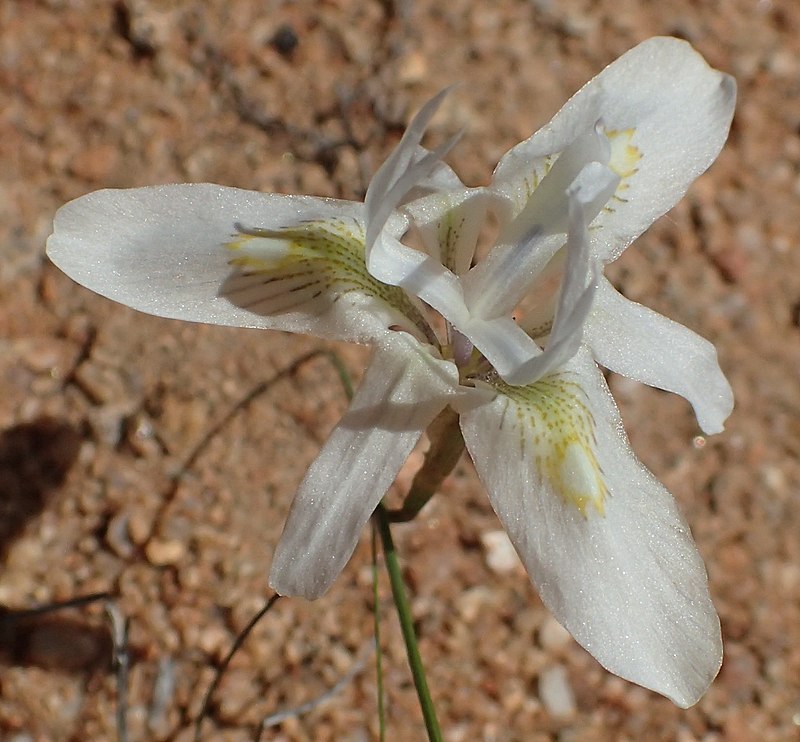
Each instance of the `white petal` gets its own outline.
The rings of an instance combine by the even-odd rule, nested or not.
[[[422,433],[445,406],[457,396],[458,373],[453,363],[434,359],[426,349],[405,333],[395,333],[377,347],[373,360],[350,407],[307,472],[295,498],[282,536],[275,553],[270,575],[270,585],[281,594],[316,599],[329,588],[353,553],[361,530],[390,485]]]
[[[241,237],[236,225],[249,229],[275,230],[300,224],[306,220],[333,220],[363,230],[363,204],[344,201],[260,193],[208,184],[191,184],[96,192],[70,202],[57,212],[47,250],[52,261],[79,283],[103,295],[141,311],[164,317],[234,326],[279,329],[364,342],[381,333],[388,325],[401,323],[401,314],[375,294],[384,290],[377,283],[373,292],[348,289],[343,297],[331,291],[312,290],[308,270],[303,278],[298,270],[289,268],[267,277],[259,271],[241,274],[229,265],[238,255],[224,246]],[[264,259],[268,258],[268,240],[261,240]],[[231,299],[219,295],[224,283]]]
[[[486,321],[480,318],[470,318],[465,322],[455,325],[462,334],[467,337],[503,378],[511,377],[533,359],[541,355],[542,351],[539,347],[517,324],[511,317],[502,317]]]
[[[365,199],[367,224],[367,250],[368,260],[378,233],[382,228],[391,213],[401,202],[406,194],[417,185],[432,176],[448,177],[439,168],[439,162],[457,141],[458,137],[454,137],[436,150],[431,152],[419,146],[426,127],[448,93],[452,89],[449,87],[441,91],[425,104],[413,118],[400,141],[393,151],[372,178]]]
[[[492,402],[461,415],[465,442],[496,511],[549,610],[596,659],[610,671],[671,698],[677,704],[686,708],[698,700],[718,672],[721,660],[720,625],[709,596],[705,569],[688,529],[671,496],[631,452],[616,409],[601,375],[583,350],[562,374],[544,378],[532,392],[513,388],[500,392]]]
[[[442,189],[408,203],[404,209],[411,217],[427,253],[456,275],[463,275],[469,270],[488,209],[493,199],[492,195],[483,188],[468,189],[463,186],[455,189]]]
[[[520,242],[494,245],[488,255],[463,276],[464,296],[471,313],[487,320],[511,313],[529,291],[546,265],[564,244],[565,234],[547,234],[534,229],[522,237]]]
[[[585,326],[584,339],[598,363],[615,372],[640,382],[681,395],[692,404],[701,428],[708,434],[721,432],[725,420],[733,410],[733,392],[719,366],[716,351],[712,344],[684,326],[624,297],[604,277],[600,282],[592,311]]]
[[[535,228],[547,234],[567,233],[569,216],[565,194],[582,171],[591,163],[604,165],[608,163],[611,149],[610,144],[599,125],[595,124],[570,144],[559,156],[555,163],[532,192],[523,209],[503,231],[499,240],[503,244],[517,241],[526,233]],[[591,215],[592,219],[604,204],[610,194],[606,198]]]
[[[385,226],[394,210],[419,186],[438,188],[453,183],[451,171],[440,163],[441,157],[457,142],[457,136],[432,152],[419,146],[425,128],[450,88],[442,91],[424,105],[412,120],[400,142],[375,175],[368,189],[365,202],[366,216],[366,263],[371,276],[384,283],[400,287],[428,304],[454,323],[464,323],[468,316],[460,284],[455,274],[442,265],[438,259],[403,244]]]
[[[464,300],[461,284],[457,276],[439,263],[437,259],[403,245],[385,229],[376,239],[376,245],[382,243],[382,249],[373,251],[374,262],[370,267],[370,273],[386,283],[399,286],[409,293],[418,297],[438,312],[454,327],[472,342],[504,378],[540,354],[541,350],[531,338],[509,317],[500,317],[489,320],[471,316]]]
[[[670,38],[653,38],[640,44],[611,64],[570,99],[548,125],[507,153],[496,169],[494,186],[520,205],[524,204],[531,189],[546,171],[546,157],[559,153],[600,120],[612,143],[611,167],[623,177],[612,211],[602,212],[597,221],[604,229],[593,230],[594,253],[605,261],[613,260],[658,217],[674,205],[683,195],[691,182],[713,162],[726,139],[735,103],[735,83],[732,78],[711,68],[686,42]]]
[[[567,257],[553,324],[545,351],[502,377],[510,384],[521,385],[530,384],[564,364],[577,352],[583,337],[583,326],[591,308],[599,276],[599,267],[590,255],[586,213],[596,208],[596,203],[603,203],[616,186],[618,179],[611,171],[594,161],[585,166],[564,195],[568,202],[569,226],[566,249]]]
[[[380,282],[398,287],[427,303],[452,323],[456,325],[465,323],[469,315],[463,296],[462,288],[457,276],[441,264],[438,259],[403,244],[385,228],[377,237],[367,263],[369,273]]]
[[[487,319],[511,312],[523,299],[557,249],[563,245],[566,233],[573,227],[570,203],[574,197],[567,194],[582,191],[580,207],[585,224],[591,222],[614,193],[619,183],[619,177],[605,166],[609,156],[610,144],[597,125],[567,147],[537,186],[520,212],[502,231],[497,244],[482,262],[467,275],[465,281],[465,297],[472,313]]]
[[[407,204],[428,194],[436,192],[441,193],[468,190],[456,173],[446,162],[439,160],[435,165],[431,173],[420,179],[414,187],[406,193],[401,202]],[[414,159],[419,160],[424,158],[430,151],[419,145]]]

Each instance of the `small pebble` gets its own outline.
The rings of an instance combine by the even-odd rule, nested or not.
[[[425,56],[417,52],[411,52],[403,58],[400,64],[400,68],[398,76],[399,82],[403,85],[411,85],[419,83],[425,80],[429,73],[428,65]]]
[[[79,151],[72,159],[69,165],[69,171],[78,178],[93,183],[102,183],[108,180],[119,163],[119,149],[112,144],[102,143]]]
[[[133,543],[140,546],[145,543],[150,536],[153,526],[151,517],[147,514],[135,510],[129,514],[127,522],[128,532]]]
[[[134,547],[130,540],[129,533],[128,513],[125,511],[120,511],[109,521],[105,536],[106,542],[115,554],[120,557],[125,559],[131,557],[134,551]]]
[[[282,56],[289,57],[299,44],[299,39],[295,31],[292,26],[288,24],[284,24],[279,27],[269,42]]]
[[[186,547],[182,542],[175,540],[154,540],[149,542],[145,550],[148,561],[155,566],[166,566],[175,565],[183,559],[186,553]]]
[[[485,558],[488,568],[498,574],[508,574],[521,566],[519,558],[505,531],[493,531],[481,534],[481,542],[485,551]]]
[[[555,620],[552,616],[548,616],[541,628],[539,632],[539,643],[543,649],[554,651],[561,649],[568,645],[572,642],[572,638],[569,632]]]
[[[554,665],[544,670],[539,679],[539,696],[548,713],[556,717],[567,717],[573,715],[576,711],[576,702],[566,669],[563,665]]]
[[[231,639],[229,634],[223,627],[216,625],[210,625],[203,628],[199,635],[197,643],[200,649],[208,655],[213,657],[222,656],[228,650]]]
[[[486,586],[476,586],[465,591],[459,596],[456,602],[456,609],[461,619],[466,623],[472,623],[477,617],[481,609],[490,602],[491,592]]]

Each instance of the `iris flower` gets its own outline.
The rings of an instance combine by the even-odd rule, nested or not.
[[[669,493],[633,455],[599,365],[641,382],[680,394],[690,402],[705,433],[719,432],[732,408],[732,395],[710,343],[670,320],[621,296],[603,276],[603,267],[681,198],[693,180],[711,164],[726,140],[736,96],[733,79],[713,69],[684,41],[655,37],[625,54],[577,92],[547,126],[506,153],[487,187],[467,188],[442,160],[453,140],[432,152],[419,145],[425,129],[447,90],[424,106],[368,187],[365,203],[245,191],[205,183],[93,192],[60,208],[47,248],[50,259],[76,281],[123,304],[163,317],[243,327],[283,330],[373,345],[373,358],[355,398],[301,482],[273,560],[269,582],[281,594],[318,598],[330,587],[355,549],[360,532],[422,434],[429,429],[434,449],[445,435],[464,443],[494,508],[549,610],[604,667],[688,707],[699,699],[719,670],[722,653],[719,621],[710,599],[705,569],[687,526]],[[477,248],[486,223],[497,224],[497,240],[485,250]]]

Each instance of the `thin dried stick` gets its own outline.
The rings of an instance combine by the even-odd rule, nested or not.
[[[124,616],[115,602],[109,599],[105,603],[105,611],[109,621],[113,645],[113,665],[116,674],[117,694],[116,719],[118,742],[128,742],[127,723],[128,695],[128,682],[130,663],[130,657],[128,649],[128,637],[129,619]]]
[[[315,698],[295,707],[274,713],[262,720],[255,738],[256,742],[261,739],[262,734],[266,729],[276,726],[289,718],[295,718],[314,709],[337,694],[363,670],[376,646],[374,639],[368,642],[351,669],[332,687]]]
[[[225,671],[236,653],[257,624],[269,611],[281,596],[275,593],[253,617],[235,639],[230,651],[220,665],[204,697],[201,709],[195,722],[195,733],[194,738],[195,742],[199,742],[200,738],[202,722],[207,714],[209,705],[213,694],[219,685]]]
[[[0,619],[8,622],[25,619],[49,613],[68,608],[80,607],[91,603],[109,599],[111,593],[103,592],[98,593],[94,593],[27,609],[9,609],[0,614]]]
[[[323,349],[317,349],[301,356],[266,380],[256,385],[230,408],[226,414],[211,427],[201,439],[190,451],[178,469],[171,477],[171,482],[162,496],[156,515],[153,519],[154,529],[148,537],[147,542],[152,539],[155,532],[155,524],[161,523],[165,514],[177,495],[179,486],[186,475],[193,467],[215,437],[242,411],[261,395],[270,390],[275,384],[284,379],[292,376],[305,364],[319,357],[325,357],[331,355],[331,351]]]

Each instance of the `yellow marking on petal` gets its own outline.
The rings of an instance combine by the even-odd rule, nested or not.
[[[606,130],[605,134],[612,145],[608,167],[620,176],[621,182],[617,190],[623,190],[629,186],[624,182],[638,171],[638,165],[643,156],[639,148],[632,144],[632,140],[635,134],[635,127],[622,130]]]
[[[534,456],[537,469],[566,503],[575,507],[584,517],[589,517],[588,509],[590,505],[601,517],[605,515],[605,502],[608,492],[596,453],[595,420],[587,404],[586,396],[581,386],[563,374],[552,374],[528,386],[515,387],[498,380],[491,384],[512,403],[520,438],[520,455]]]
[[[427,324],[416,306],[411,302],[403,289],[380,282],[368,272],[365,260],[365,233],[363,224],[354,219],[332,218],[306,221],[294,227],[271,229],[256,228],[244,230],[224,246],[234,254],[229,261],[230,265],[240,268],[244,274],[263,276],[265,286],[285,284],[289,292],[305,292],[312,300],[325,294],[332,302],[351,292],[379,299],[402,313],[422,329]],[[304,279],[298,284],[297,279]]]
[[[636,131],[635,127],[617,130],[608,130],[604,132],[610,143],[610,156],[608,167],[620,177],[620,182],[612,199],[624,204],[626,200],[622,194],[629,188],[628,180],[637,173],[639,163],[643,156],[641,151],[632,141]],[[523,179],[514,214],[514,217],[521,211],[541,182],[554,165],[561,153],[557,152],[534,162],[530,174]],[[604,211],[613,212],[613,207],[606,205]]]
[[[284,260],[289,254],[290,242],[284,239],[268,238],[247,234],[225,245],[228,250],[244,253],[232,258],[228,261],[229,265],[250,269],[254,271],[279,267]]]
[[[608,167],[620,177],[620,181],[611,200],[623,204],[629,200],[622,195],[630,186],[629,180],[638,172],[638,165],[643,156],[638,147],[631,143],[636,131],[634,127],[622,130],[606,130],[605,134],[609,140],[611,147],[610,157]],[[615,209],[610,203],[603,206],[603,212],[614,213]]]
[[[521,210],[541,183],[544,178],[552,168],[558,155],[546,155],[543,160],[534,162],[534,168],[529,176],[524,179],[525,196],[518,209]]]
[[[579,440],[573,440],[565,446],[558,473],[563,495],[576,506],[585,517],[587,505],[591,503],[601,515],[605,514],[604,502],[606,491],[593,451],[587,448]]]

